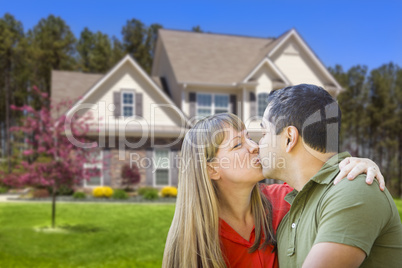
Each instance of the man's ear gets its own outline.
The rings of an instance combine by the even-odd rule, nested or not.
[[[292,126],[290,126],[285,129],[285,134],[286,144],[285,149],[287,153],[289,153],[294,149],[297,144],[299,137],[299,133],[296,127]]]
[[[210,179],[215,180],[219,180],[220,178],[220,174],[217,166],[211,163],[207,163],[207,168],[208,174],[210,178]]]

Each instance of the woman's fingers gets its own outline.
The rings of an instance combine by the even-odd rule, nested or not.
[[[347,176],[348,180],[352,180],[356,178],[357,176],[361,174],[366,173],[367,167],[364,163],[358,163],[358,164],[354,166],[352,170],[349,172]]]
[[[348,163],[346,164],[344,164],[343,167],[340,167],[340,171],[336,178],[335,177],[334,184],[336,184],[342,180],[342,179],[346,177],[353,168],[353,165],[351,165]],[[340,163],[341,164],[343,161]]]
[[[334,184],[336,184],[346,177],[350,180],[355,179],[358,175],[366,173],[367,174],[366,179],[366,183],[370,185],[373,183],[374,179],[377,179],[379,183],[381,191],[384,191],[385,187],[385,180],[377,166],[374,162],[368,159],[362,159],[351,157],[349,157],[340,162],[339,166],[340,170],[339,174],[337,176],[334,180]]]
[[[348,157],[346,158],[339,163],[339,169],[341,170],[347,165],[350,163],[350,157]]]

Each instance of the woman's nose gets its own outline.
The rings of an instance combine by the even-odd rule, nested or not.
[[[259,149],[259,147],[257,143],[252,140],[248,140],[249,149],[250,153],[258,153]]]

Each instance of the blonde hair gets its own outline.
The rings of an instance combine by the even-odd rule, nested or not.
[[[179,175],[178,193],[174,217],[169,231],[165,248],[162,267],[166,268],[177,267],[187,268],[192,267],[227,267],[222,253],[219,235],[219,205],[218,192],[207,171],[207,163],[215,157],[219,146],[225,138],[224,128],[230,127],[240,132],[245,129],[243,122],[234,114],[225,113],[211,116],[199,121],[186,135],[183,142],[181,152],[181,163]],[[271,243],[275,243],[271,214],[271,206],[257,185],[252,189],[251,200],[251,209],[255,223],[255,241],[250,250],[252,252]]]

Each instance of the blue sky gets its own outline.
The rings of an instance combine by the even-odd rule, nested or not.
[[[62,17],[71,28],[77,38],[84,27],[88,27],[91,31],[99,31],[121,38],[121,30],[126,21],[132,18],[138,19],[147,25],[154,23],[162,24],[164,28],[183,30],[190,30],[193,26],[200,25],[203,30],[209,32],[264,37],[277,37],[291,28],[295,28],[315,52],[326,66],[333,66],[340,63],[345,69],[357,64],[365,64],[371,69],[392,61],[402,67],[402,1],[393,0],[371,1],[351,0],[347,1],[277,0],[214,0],[193,1],[173,0],[134,0],[128,1],[118,0],[110,1],[70,0],[36,1],[0,0],[0,17],[9,12],[22,22],[25,30],[32,28],[39,20],[51,14]]]

